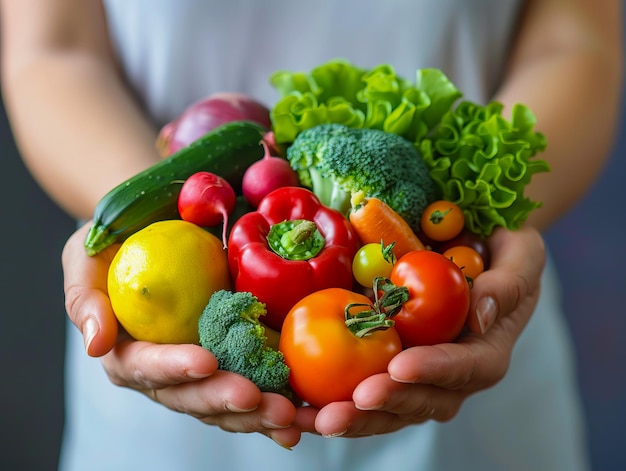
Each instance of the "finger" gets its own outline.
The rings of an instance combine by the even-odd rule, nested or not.
[[[86,224],[70,237],[64,247],[62,254],[62,262],[64,278],[65,305],[68,316],[81,332],[83,336],[87,353],[92,356],[100,356],[105,354],[115,345],[118,333],[118,323],[111,307],[106,288],[107,271],[117,247],[113,246],[109,247],[102,252],[92,257],[88,256],[84,248],[83,242],[90,225]]]
[[[216,406],[214,396],[227,397],[227,382],[235,383],[234,378],[227,377],[233,375],[221,374],[201,382],[204,384],[182,385],[176,389],[185,390],[195,390],[193,394],[199,393],[199,397],[205,401],[205,405],[200,404],[200,409],[184,411],[188,414],[198,418],[204,423],[217,426],[224,430],[232,432],[271,432],[291,427],[296,417],[296,408],[286,397],[275,393],[259,393],[254,404],[254,409],[248,411],[242,410],[233,410],[233,405],[230,401],[226,405],[220,404]],[[171,393],[174,388],[168,388],[162,392]],[[179,397],[184,399],[180,393]]]
[[[242,377],[228,372],[219,372],[213,376],[199,382],[183,384],[153,391],[152,398],[171,409],[197,418],[208,425],[217,426],[226,431],[243,433],[260,432],[272,439],[282,447],[291,448],[299,442],[302,433],[293,423],[296,416],[295,407],[288,399],[280,395],[271,393],[261,393],[238,383],[239,380],[248,381]],[[247,403],[247,410],[241,407]]]
[[[257,410],[262,398],[262,394],[254,384],[245,378],[236,374],[223,371],[218,371],[209,377],[199,380],[166,386],[154,387],[147,387],[137,390],[142,392],[155,401],[174,411],[187,414],[209,423],[218,424],[211,421],[210,417],[214,416],[232,414],[236,415],[249,413]]]
[[[315,408],[311,406],[302,406],[297,408],[297,413],[296,418],[294,423],[301,431],[311,433],[318,433],[315,427],[315,422],[319,409]]]
[[[291,426],[286,428],[267,431],[263,433],[270,438],[276,443],[280,446],[286,449],[291,450],[294,446],[298,444],[301,438],[302,432],[297,426]]]
[[[315,423],[315,427],[318,433],[328,438],[339,437],[358,437],[386,433],[390,433],[398,430],[409,424],[396,415],[383,411],[363,411],[356,408],[353,402],[349,401],[332,403],[321,409],[317,415]]]
[[[122,341],[112,350],[102,358],[102,363],[107,374],[112,382],[117,385],[138,390],[160,389],[169,386],[205,378],[215,373],[218,367],[218,362],[212,353],[198,345],[186,344],[177,345],[169,344],[163,345],[131,340]]]
[[[513,312],[529,297],[535,296],[539,289],[539,282],[545,263],[545,246],[541,235],[535,230],[531,228],[523,228],[513,232],[498,227],[489,239],[489,246],[492,260],[490,269],[484,272],[474,280],[471,293],[470,312],[467,324],[472,332],[483,334],[489,330],[496,320]]]
[[[500,335],[505,336],[505,331],[500,332],[500,325],[483,337],[470,333],[461,338],[457,343],[441,344],[433,346],[425,346],[409,348],[401,352],[392,359],[388,366],[389,375],[393,380],[401,383],[422,384],[427,384],[454,391],[462,390],[466,393],[474,392],[491,386],[503,378],[509,366],[512,341],[509,346],[496,337]]]
[[[356,408],[365,411],[385,411],[399,416],[408,423],[420,423],[430,420],[447,421],[452,419],[457,413],[466,395],[458,391],[445,389],[432,385],[400,383],[391,379],[388,374],[380,374],[369,377],[358,385],[354,392],[353,397]]]

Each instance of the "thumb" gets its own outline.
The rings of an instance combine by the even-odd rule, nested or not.
[[[545,265],[546,254],[544,240],[534,228],[526,227],[516,231],[512,231],[501,228],[496,229],[488,240],[489,248],[491,255],[491,267],[474,279],[471,293],[470,310],[467,323],[470,331],[484,335],[498,319],[514,312],[522,302],[536,296],[539,290],[541,274]]]
[[[88,229],[88,223],[75,232],[67,241],[62,252],[62,262],[64,281],[65,305],[68,316],[81,332],[83,336],[87,353],[92,356],[101,356],[107,353],[116,343],[118,332],[118,325],[109,300],[106,286],[108,269],[117,247],[109,247],[102,252],[94,256],[89,256],[84,249],[83,242]]]

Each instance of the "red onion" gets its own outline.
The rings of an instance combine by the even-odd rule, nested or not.
[[[196,140],[211,130],[225,123],[238,120],[244,120],[256,122],[269,130],[271,127],[271,123],[269,110],[266,106],[244,94],[238,93],[216,93],[191,105],[175,120],[164,126],[159,133],[156,145],[162,156],[168,156]]]

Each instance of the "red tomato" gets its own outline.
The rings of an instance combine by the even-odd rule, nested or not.
[[[442,241],[449,240],[457,236],[463,230],[465,222],[463,211],[457,204],[444,200],[437,200],[426,207],[422,213],[420,221],[420,227],[422,231],[426,236],[434,241]]]
[[[468,314],[470,298],[470,287],[464,275],[457,265],[437,252],[422,250],[408,253],[399,259],[393,269],[390,278],[391,282],[398,286],[406,286],[409,291],[409,299],[393,318],[404,348],[420,345],[431,345],[453,341],[461,333]]]
[[[401,349],[401,341],[394,327],[375,331],[363,337],[357,337],[346,325],[345,307],[353,303],[370,305],[371,301],[363,295],[341,288],[328,288],[308,295],[295,305],[285,318],[280,335],[279,350],[284,354],[285,362],[291,369],[290,384],[296,394],[304,401],[315,407],[320,408],[334,401],[349,401],[356,386],[363,380],[371,375],[386,372],[388,363]],[[366,310],[367,306],[360,306],[350,310],[351,315]]]
[[[443,256],[453,261],[462,271],[466,277],[472,280],[476,278],[481,273],[484,271],[484,263],[480,254],[474,249],[467,246],[460,245],[458,246],[451,247],[444,252]]]

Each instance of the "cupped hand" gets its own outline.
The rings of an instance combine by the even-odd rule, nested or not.
[[[292,425],[296,416],[295,406],[285,397],[278,394],[260,392],[254,384],[241,376],[219,370],[215,357],[199,345],[162,345],[133,340],[119,328],[107,294],[107,271],[117,247],[112,246],[92,257],[86,254],[83,244],[88,228],[89,222],[74,233],[65,244],[62,256],[66,309],[69,317],[83,335],[86,351],[90,356],[99,357],[109,378],[115,385],[136,390],[175,411],[188,414],[206,423],[233,432],[261,432],[288,449],[297,444],[301,435],[300,429]]]
[[[466,398],[479,391],[494,385],[506,375],[514,345],[531,316],[536,305],[540,289],[540,280],[545,262],[545,249],[543,240],[535,229],[526,228],[513,232],[498,228],[488,240],[492,258],[490,269],[477,277],[474,281],[471,293],[471,305],[466,332],[454,343],[409,348],[394,357],[388,366],[388,373],[372,376],[359,384],[353,394],[353,402],[332,403],[318,411],[310,408],[303,408],[298,411],[297,423],[303,430],[328,436],[341,436],[352,437],[392,432],[411,424],[421,423],[428,420],[449,421],[457,414]]]

